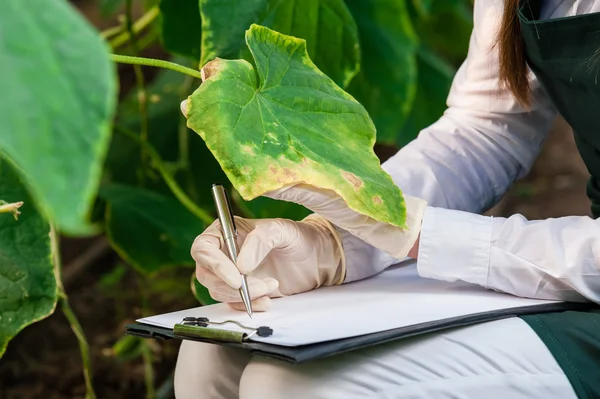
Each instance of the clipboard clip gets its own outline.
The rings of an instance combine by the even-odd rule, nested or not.
[[[173,331],[177,335],[195,338],[202,338],[219,341],[227,341],[240,343],[247,340],[254,335],[261,337],[267,337],[272,335],[273,331],[270,327],[262,326],[256,328],[247,326],[233,320],[227,320],[219,322],[211,321],[205,317],[185,317],[181,323],[175,325]],[[210,328],[209,325],[222,325],[232,323],[245,330],[249,330],[249,333],[224,330]]]

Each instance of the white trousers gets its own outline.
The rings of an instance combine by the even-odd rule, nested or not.
[[[577,399],[567,378],[545,345],[523,320],[516,318],[502,320],[433,333],[297,365],[250,355],[246,351],[209,344],[187,341],[182,341],[175,373],[175,394],[177,399],[216,398],[268,399],[400,398],[421,399],[469,399],[473,398],[496,399]]]

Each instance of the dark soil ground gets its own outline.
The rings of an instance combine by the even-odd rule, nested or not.
[[[141,316],[170,311],[197,305],[189,290],[190,270],[171,271],[151,279],[143,278],[128,268],[123,268],[119,257],[108,249],[105,240],[101,237],[83,240],[62,240],[65,285],[73,308],[78,316],[89,341],[92,355],[94,385],[99,398],[145,398],[145,373],[143,360],[140,356],[128,361],[119,359],[111,348],[123,335],[124,325]],[[85,393],[80,354],[76,340],[65,317],[58,310],[54,315],[27,328],[10,343],[7,352],[0,362],[0,398],[7,399],[45,398],[50,399],[82,398]],[[558,121],[530,174],[516,185],[497,206],[487,213],[498,216],[520,213],[531,219],[589,214],[589,202],[585,195],[585,184],[588,174],[578,154],[569,129],[564,122]],[[154,384],[159,398],[172,398],[172,377],[178,346],[176,342],[149,342],[153,360]],[[95,259],[82,259],[80,254],[88,252],[89,248],[95,248]],[[126,271],[122,278],[115,278],[114,269]],[[380,149],[383,158],[391,152]]]

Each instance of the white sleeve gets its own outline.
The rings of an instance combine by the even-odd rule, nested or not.
[[[499,0],[475,1],[474,12],[474,27],[470,40],[468,55],[455,76],[447,101],[448,108],[438,121],[420,132],[417,138],[402,149],[382,165],[405,194],[426,199],[430,206],[479,213],[492,206],[499,200],[514,181],[527,173],[538,154],[556,114],[547,97],[533,76],[531,82],[534,101],[530,111],[526,112],[516,101],[510,92],[500,87],[498,77],[498,53],[494,46],[496,32],[502,15],[503,1]],[[399,261],[342,231],[343,243],[349,264],[346,282],[368,277]]]
[[[520,215],[514,215],[508,218],[493,218],[460,211],[437,208],[429,208],[423,220],[417,267],[421,277],[450,281],[461,280],[499,291],[529,298],[600,302],[600,221],[584,216],[576,216],[534,221],[528,221]]]

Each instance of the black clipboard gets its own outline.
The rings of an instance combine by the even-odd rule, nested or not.
[[[332,356],[343,353],[442,330],[513,317],[532,314],[559,312],[571,310],[585,310],[599,307],[592,303],[577,303],[561,302],[557,303],[503,309],[491,312],[486,312],[439,320],[373,333],[364,335],[292,347],[250,341],[239,340],[235,341],[210,338],[210,331],[202,337],[183,336],[174,333],[173,329],[164,328],[140,323],[127,324],[125,328],[125,334],[145,338],[152,338],[160,340],[179,339],[184,339],[244,349],[256,355],[272,358],[296,364]],[[326,326],[315,326],[315,328],[326,328]]]

